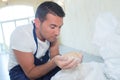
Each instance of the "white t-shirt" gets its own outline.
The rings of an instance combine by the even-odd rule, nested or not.
[[[9,70],[15,66],[19,64],[18,63],[16,59],[12,49],[18,50],[24,52],[32,52],[34,54],[37,48],[36,45],[33,35],[33,24],[29,24],[27,25],[21,26],[16,28],[13,32],[10,39],[10,50],[9,59],[9,63],[8,68]],[[45,53],[48,49],[50,45],[50,44],[47,40],[44,42],[40,40],[37,38],[38,42],[38,48],[37,52],[36,57],[39,58],[45,55]]]

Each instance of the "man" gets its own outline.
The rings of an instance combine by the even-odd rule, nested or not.
[[[76,65],[79,62],[72,58],[73,59],[69,59],[64,56],[60,56],[59,54],[58,45],[59,47],[58,38],[60,31],[61,27],[63,24],[63,18],[65,15],[64,11],[62,9],[59,5],[55,3],[50,1],[47,1],[38,6],[35,16],[34,22],[31,24],[26,25],[19,27],[16,28],[13,32],[11,36],[10,43],[10,51],[11,49],[9,60],[9,71],[10,79],[13,80],[50,80],[50,78],[62,68],[63,69],[67,69],[71,68]]]

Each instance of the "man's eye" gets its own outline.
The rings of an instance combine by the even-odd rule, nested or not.
[[[55,29],[55,27],[51,27],[51,29]]]
[[[50,27],[51,29],[55,29],[55,26],[51,25]]]

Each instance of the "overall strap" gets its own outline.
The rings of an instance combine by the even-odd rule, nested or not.
[[[35,29],[36,28],[34,23],[33,22],[34,29],[33,27],[33,32],[34,40],[36,44],[37,49],[36,50],[34,55],[35,61],[34,60],[35,65],[40,65],[46,63],[49,59],[49,50],[47,50],[47,51],[44,56],[43,56],[39,59],[38,59],[35,57],[37,53],[38,47],[38,43],[36,34]]]
[[[34,56],[37,54],[38,47],[38,43],[36,34],[35,29],[36,28],[34,22],[33,24],[34,28],[33,29],[33,34],[34,40],[36,44],[36,48],[37,46]]]

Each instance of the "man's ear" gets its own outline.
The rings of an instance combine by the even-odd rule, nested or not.
[[[40,28],[39,27],[41,23],[39,19],[40,18],[35,18],[34,21],[36,28]]]

